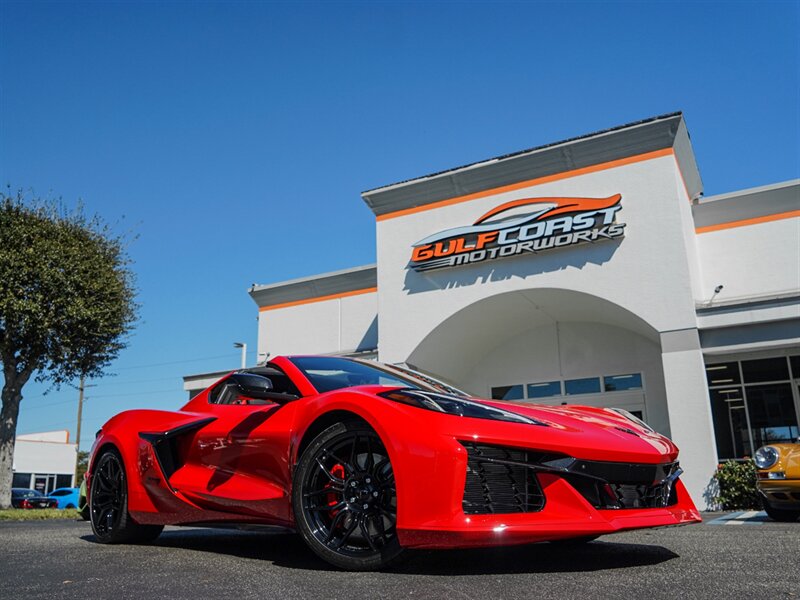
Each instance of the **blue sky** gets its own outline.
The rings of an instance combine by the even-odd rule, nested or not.
[[[183,374],[238,367],[233,341],[246,341],[254,363],[257,309],[245,291],[253,282],[266,283],[374,262],[374,218],[358,195],[366,189],[672,111],[684,110],[707,195],[800,177],[800,10],[797,2],[621,3],[608,2],[510,3],[29,3],[0,3],[0,183],[62,198],[70,206],[79,199],[122,231],[133,230],[139,238],[129,247],[138,277],[141,322],[112,370],[118,375],[95,382],[84,410],[84,448],[105,419],[122,409],[136,407],[176,408],[185,400],[180,378]],[[25,390],[18,432],[75,428],[76,391],[68,387],[44,395],[46,386],[31,384]]]

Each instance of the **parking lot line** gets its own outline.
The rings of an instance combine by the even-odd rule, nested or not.
[[[762,524],[768,520],[765,511],[738,511],[718,518],[708,522],[707,525],[758,525]]]

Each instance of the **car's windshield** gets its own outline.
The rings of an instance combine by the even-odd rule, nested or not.
[[[431,377],[402,367],[390,366],[375,362],[335,357],[292,357],[292,361],[303,373],[319,393],[361,385],[377,385],[397,387],[407,387],[430,391],[461,395],[466,394]]]

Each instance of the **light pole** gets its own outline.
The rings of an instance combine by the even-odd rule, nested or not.
[[[78,485],[78,455],[80,451],[80,445],[82,421],[82,414],[83,404],[86,398],[84,396],[85,388],[90,387],[96,387],[92,384],[85,384],[85,377],[81,375],[78,389],[79,393],[77,418],[76,435],[76,464],[74,476],[74,483]]]
[[[242,352],[241,357],[241,368],[244,369],[246,368],[246,360],[247,344],[242,342],[236,342],[233,344],[235,348],[241,348]]]

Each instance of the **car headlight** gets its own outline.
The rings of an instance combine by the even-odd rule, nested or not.
[[[378,393],[378,395],[393,401],[423,409],[461,417],[469,417],[517,423],[546,426],[546,423],[511,412],[453,395],[448,395],[410,388],[402,388]]]
[[[765,446],[760,448],[755,452],[754,461],[756,465],[759,469],[768,469],[775,465],[779,459],[779,451],[775,448],[771,446]]]

